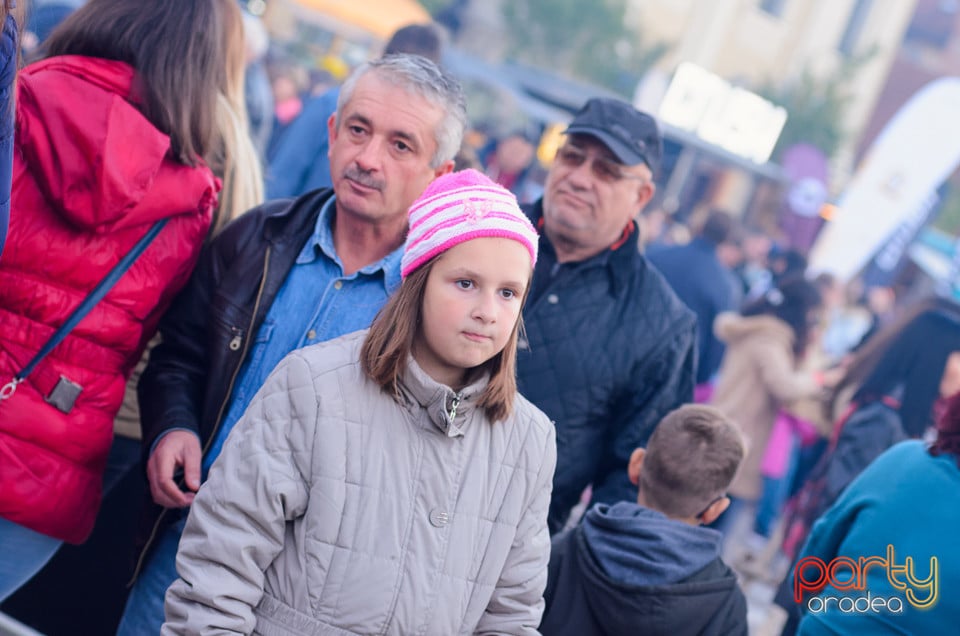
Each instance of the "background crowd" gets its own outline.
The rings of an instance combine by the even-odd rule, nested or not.
[[[351,70],[332,65],[310,76],[273,56],[264,26],[232,0],[97,0],[33,13],[26,34],[23,8],[4,1],[0,65],[0,602],[4,611],[46,633],[193,633],[199,629],[373,632],[603,634],[732,634],[774,627],[786,634],[942,631],[955,624],[960,607],[944,593],[934,610],[894,615],[809,614],[795,597],[793,565],[805,559],[882,553],[889,542],[921,564],[938,557],[943,590],[955,579],[954,549],[936,530],[954,522],[960,427],[960,309],[950,300],[809,272],[804,254],[724,210],[703,209],[679,222],[655,205],[663,152],[657,120],[618,98],[590,98],[573,117],[549,163],[537,155],[544,129],[531,123],[496,131],[470,119],[460,83],[442,64],[445,35],[435,24],[398,29],[377,58]],[[749,605],[760,588],[779,591],[761,616]],[[482,346],[462,347],[451,330]],[[894,593],[872,577],[871,592]]]

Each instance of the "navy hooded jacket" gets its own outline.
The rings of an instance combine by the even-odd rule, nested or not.
[[[546,607],[540,628],[544,636],[575,634],[579,636],[659,635],[672,636],[701,635],[734,636],[747,634],[746,601],[733,572],[720,558],[721,534],[714,530],[670,519],[660,513],[629,502],[623,502],[613,506],[597,505],[587,513],[581,526],[554,538],[545,593]]]

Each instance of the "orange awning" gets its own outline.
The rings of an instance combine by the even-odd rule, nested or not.
[[[424,7],[414,0],[296,0],[297,4],[344,22],[361,28],[383,39],[387,39],[397,29],[408,24],[417,23],[430,23],[431,17]]]

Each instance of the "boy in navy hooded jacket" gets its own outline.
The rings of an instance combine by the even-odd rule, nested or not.
[[[746,600],[737,583],[736,575],[720,558],[722,536],[717,530],[701,527],[717,518],[730,504],[725,493],[744,455],[744,443],[736,426],[714,407],[688,404],[668,414],[656,428],[645,449],[637,448],[631,456],[628,471],[631,481],[639,486],[637,503],[598,504],[588,511],[581,525],[554,538],[545,597],[547,607],[539,630],[546,636],[565,634],[617,636],[621,634],[708,635],[747,635]]]

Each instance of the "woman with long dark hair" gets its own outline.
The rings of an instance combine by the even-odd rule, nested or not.
[[[791,557],[805,538],[803,531],[830,506],[860,472],[891,445],[909,438],[920,438],[934,424],[936,402],[949,398],[955,390],[949,382],[951,364],[960,363],[960,321],[957,316],[938,310],[930,310],[913,317],[888,345],[879,360],[854,394],[850,404],[836,425],[829,447],[812,472],[797,501],[804,500],[803,512],[797,511],[786,529],[783,549]]]
[[[242,98],[243,46],[240,10],[235,0],[91,0],[61,23],[46,42],[45,57],[19,74],[11,216],[6,249],[0,262],[0,384],[5,385],[0,403],[0,575],[0,600],[18,587],[50,558],[62,541],[81,543],[91,532],[100,502],[102,473],[113,435],[113,419],[123,399],[125,382],[154,331],[163,311],[188,278],[213,221],[221,175],[230,179],[231,137],[226,121],[245,121]],[[24,377],[25,367],[106,275],[160,221],[166,221],[159,233],[93,309]]]

